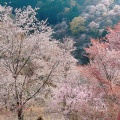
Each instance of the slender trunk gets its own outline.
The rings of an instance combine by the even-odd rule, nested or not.
[[[120,120],[120,110],[117,117],[117,120]]]
[[[18,116],[18,120],[24,120],[23,111],[23,109],[21,107],[20,110],[19,108],[17,112]]]

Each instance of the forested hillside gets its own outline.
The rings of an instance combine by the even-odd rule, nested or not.
[[[94,38],[98,38],[102,37],[106,35],[106,30],[104,29],[108,26],[109,26],[113,27],[116,23],[117,24],[120,18],[120,5],[119,7],[120,1],[118,0],[24,0],[10,0],[12,1],[6,0],[1,0],[0,3],[2,5],[12,6],[14,9],[17,8],[21,8],[29,5],[34,8],[36,7],[40,9],[38,10],[37,11],[37,15],[36,15],[39,20],[44,20],[48,19],[47,21],[50,26],[54,29],[55,33],[54,32],[54,37],[58,39],[61,39],[66,36],[71,36],[73,37],[76,44],[77,49],[74,55],[79,61],[81,63],[88,63],[88,59],[84,56],[84,52],[83,47],[87,47],[90,42],[90,37]]]
[[[120,0],[23,0],[0,0],[0,120],[120,120]]]

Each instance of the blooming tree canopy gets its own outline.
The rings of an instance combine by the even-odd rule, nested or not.
[[[107,32],[109,33],[104,38],[95,40],[96,39],[91,39],[92,46],[91,44],[88,48],[84,48],[87,53],[90,60],[90,63],[82,68],[85,70],[81,71],[91,82],[93,82],[95,86],[96,83],[96,89],[98,89],[103,93],[101,99],[104,99],[105,102],[108,107],[107,109],[111,111],[114,109],[116,112],[119,111],[120,101],[120,92],[119,94],[120,88],[120,43],[119,45],[120,41],[119,39],[120,37],[120,23],[113,28],[115,29],[108,28]],[[112,113],[110,112],[111,119],[117,119],[114,117],[112,117]],[[109,118],[108,116],[107,118]]]
[[[61,43],[57,41],[52,38],[52,34],[53,32],[51,28],[47,26],[46,21],[43,21],[39,22],[36,18],[35,16],[36,14],[35,10],[28,6],[27,8],[19,9],[14,10],[15,14],[13,17],[12,12],[12,8],[10,7],[1,7],[3,8],[1,12],[0,13],[0,102],[1,106],[5,104],[7,108],[9,108],[13,107],[14,110],[17,111],[18,115],[18,119],[21,120],[23,119],[23,110],[28,102],[32,99],[33,101],[35,97],[37,97],[41,98],[46,92],[50,91],[50,87],[55,87],[54,83],[53,85],[54,80],[60,81],[64,81],[66,78],[66,71],[71,71],[72,67],[76,65],[77,60],[76,60],[72,57],[71,53],[74,49],[73,45],[74,43],[71,38],[64,38],[64,43]]]

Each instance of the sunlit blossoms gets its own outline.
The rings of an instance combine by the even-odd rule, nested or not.
[[[15,17],[12,13],[12,7],[4,7],[4,12],[0,12],[0,39],[1,37],[0,44],[0,82],[0,102],[1,106],[4,106],[4,103],[7,109],[13,109],[18,115],[18,120],[23,120],[23,114],[24,116],[23,110],[27,104],[32,99],[33,101],[35,97],[42,98],[49,89],[54,86],[54,80],[62,81],[66,80],[67,75],[66,72],[70,72],[76,64],[77,60],[74,59],[71,53],[74,49],[74,43],[71,38],[64,38],[64,43],[61,43],[51,38],[53,32],[51,28],[46,25],[46,21],[39,22],[35,17],[36,11],[29,6],[23,9],[15,9]]]

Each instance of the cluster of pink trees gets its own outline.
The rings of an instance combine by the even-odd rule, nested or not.
[[[102,92],[101,100],[104,100],[104,102],[106,105],[107,111],[104,113],[110,115],[105,119],[116,119],[116,114],[118,114],[120,106],[120,92],[119,94],[120,88],[120,23],[119,23],[113,28],[115,29],[111,29],[109,26],[107,29],[108,34],[103,38],[95,40],[96,39],[91,39],[91,41],[92,45],[87,48],[85,48],[85,50],[87,53],[90,60],[90,63],[82,68],[85,71],[81,71],[85,77],[86,75],[87,77],[92,82],[90,83],[94,83],[95,86],[96,84],[96,90],[98,89],[101,94]],[[115,115],[112,116],[113,112]]]
[[[15,10],[15,16],[13,16],[11,7],[1,7],[0,12],[0,106],[2,109],[6,108],[6,110],[11,109],[17,114],[19,120],[23,120],[26,106],[32,101],[34,102],[35,98],[44,99],[47,105],[47,109],[52,116],[56,115],[61,117],[62,120],[91,120],[96,119],[115,120],[117,115],[119,111],[120,103],[120,40],[120,23],[113,28],[115,29],[108,28],[108,34],[104,38],[98,39],[91,39],[91,44],[88,48],[84,48],[90,60],[89,65],[79,66],[76,65],[77,61],[70,53],[75,50],[74,43],[71,38],[64,38],[62,44],[51,37],[53,32],[51,28],[47,26],[45,21],[40,22],[35,18],[36,12],[29,5],[27,8]],[[50,98],[45,99],[46,95]],[[55,116],[51,119],[57,119]],[[119,120],[119,114],[118,117]]]
[[[74,80],[72,76],[68,81],[63,83],[59,83],[58,87],[56,89],[53,93],[53,95],[51,103],[52,107],[54,104],[54,107],[51,112],[58,114],[62,114],[63,115],[65,120],[77,120],[90,119],[94,119],[98,120],[100,119],[113,120],[117,119],[117,115],[119,120],[120,96],[120,23],[113,28],[115,29],[108,28],[108,35],[106,35],[106,37],[99,39],[91,39],[91,45],[87,48],[85,48],[86,53],[90,60],[90,61],[89,65],[79,66],[75,69],[80,72],[80,76]],[[70,75],[74,76],[74,72]]]

